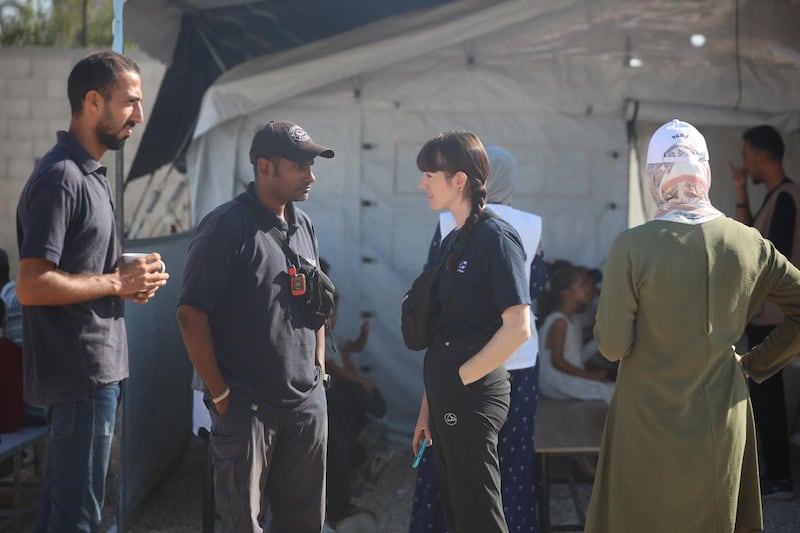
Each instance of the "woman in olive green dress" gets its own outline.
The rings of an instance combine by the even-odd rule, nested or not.
[[[784,366],[800,349],[800,272],[754,229],[727,218],[709,203],[710,170],[705,139],[692,125],[675,120],[662,126],[651,139],[647,159],[647,174],[657,209],[654,220],[619,234],[612,246],[606,266],[595,331],[598,347],[607,359],[621,361],[615,392],[608,414],[585,531],[616,533],[695,532],[702,533],[763,531],[755,434],[745,374],[760,382]],[[785,318],[761,344],[740,357],[732,347],[764,299],[780,305]]]

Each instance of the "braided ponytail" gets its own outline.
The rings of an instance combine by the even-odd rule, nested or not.
[[[480,221],[482,212],[486,202],[487,195],[485,185],[478,180],[470,178],[467,186],[471,195],[471,211],[460,231],[445,261],[445,266],[448,271],[454,272],[471,234],[471,233]]]

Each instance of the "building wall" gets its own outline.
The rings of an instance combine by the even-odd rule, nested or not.
[[[81,49],[32,48],[0,48],[0,247],[8,252],[11,262],[12,278],[16,274],[17,253],[15,212],[20,193],[38,158],[53,146],[55,140],[55,131],[69,128],[70,113],[66,90],[67,78],[73,65],[92,50]],[[128,54],[139,64],[142,76],[143,103],[145,122],[137,127],[125,146],[125,171],[126,175],[135,154],[164,73],[165,65],[135,50]],[[108,151],[102,162],[109,167],[109,176],[113,189],[115,180],[113,173],[115,153]],[[137,199],[126,198],[126,209]]]

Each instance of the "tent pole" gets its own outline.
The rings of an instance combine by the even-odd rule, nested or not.
[[[126,426],[125,405],[125,388],[123,380],[121,384],[121,391],[120,402],[123,408],[118,410],[118,416],[121,416],[117,438],[116,476],[117,480],[116,523],[111,529],[121,533],[126,531],[126,514],[125,467],[124,463],[125,453]],[[123,251],[124,243],[124,147],[115,152],[115,218],[118,249]],[[120,54],[124,53],[124,0],[113,0],[114,16],[112,24],[113,41],[112,50]]]
[[[115,152],[115,207],[117,231],[117,237],[121,245],[124,238],[124,147]],[[124,53],[123,28],[123,12],[124,0],[114,0],[114,17],[112,30],[113,34],[113,39],[112,50],[120,54]]]

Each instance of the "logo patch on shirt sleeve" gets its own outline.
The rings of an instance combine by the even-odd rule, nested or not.
[[[468,264],[467,260],[463,260],[458,264],[457,271],[459,273],[464,273],[466,269]]]

